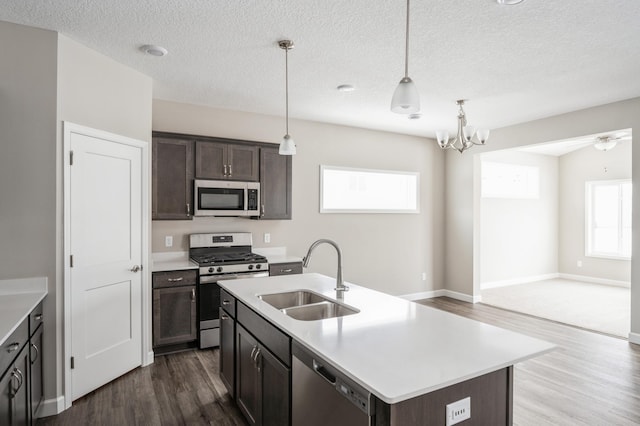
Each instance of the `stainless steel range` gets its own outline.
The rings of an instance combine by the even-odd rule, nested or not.
[[[190,235],[190,245],[189,254],[191,259],[199,265],[199,284],[198,288],[199,304],[199,348],[205,348],[219,345],[219,328],[220,288],[217,282],[221,280],[241,278],[268,276],[268,263],[265,257],[252,252],[252,233],[240,232],[238,233],[220,233],[194,234]]]

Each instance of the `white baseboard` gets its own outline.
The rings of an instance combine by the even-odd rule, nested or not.
[[[421,300],[438,297],[449,297],[454,299],[463,301],[469,303],[477,303],[481,301],[481,295],[474,296],[470,296],[466,294],[444,289],[431,291],[415,293],[398,296],[411,301]]]
[[[577,281],[581,281],[586,282],[599,284],[615,286],[619,287],[630,288],[630,282],[626,281],[622,281],[606,279],[594,277],[585,276],[570,274],[566,274],[560,273],[559,278]]]
[[[144,367],[149,365],[153,363],[154,361],[154,353],[153,351],[149,351],[146,355],[145,359],[143,359],[143,361],[142,366]]]
[[[56,398],[44,400],[37,414],[38,418],[51,416],[59,414],[64,411],[64,396],[60,396]]]
[[[630,332],[628,338],[629,342],[635,344],[640,345],[640,334],[638,333],[636,333]]]
[[[481,287],[484,291],[484,289],[488,289],[508,286],[533,282],[546,280],[553,279],[561,277],[561,274],[557,273],[551,273],[549,274],[545,274],[533,276],[521,277],[506,280],[496,281],[481,283]]]

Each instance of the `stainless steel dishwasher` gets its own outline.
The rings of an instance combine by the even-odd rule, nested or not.
[[[370,420],[373,414],[372,394],[339,372],[323,360],[294,341],[292,347],[292,426],[341,426],[365,426],[370,425]]]

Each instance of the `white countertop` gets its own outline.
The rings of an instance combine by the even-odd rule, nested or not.
[[[303,289],[308,289],[335,299],[335,279],[314,273],[223,281],[219,284],[301,344],[333,364],[333,366],[387,403],[392,404],[492,372],[547,352],[555,347],[550,343],[422,305],[349,283],[350,290],[344,294],[344,303],[360,310],[358,314],[316,321],[300,321],[289,317],[257,297],[257,295]]]
[[[47,278],[28,278],[26,279],[4,280],[0,282],[0,345],[4,344],[6,340],[27,317],[32,310],[42,301],[47,294]]]
[[[152,254],[152,271],[157,272],[177,270],[198,269],[198,264],[190,260],[188,252],[161,252]]]
[[[287,263],[296,262],[302,262],[302,257],[292,256],[287,254],[286,247],[270,247],[268,248],[253,248],[252,251],[256,253],[266,257],[269,264]]]

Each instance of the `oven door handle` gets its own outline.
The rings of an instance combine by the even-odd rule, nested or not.
[[[264,272],[254,273],[241,273],[237,274],[215,275],[210,275],[200,276],[200,283],[202,284],[213,283],[224,280],[246,278],[250,278],[267,277],[269,272],[265,271]]]

